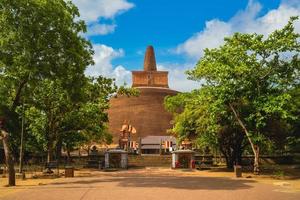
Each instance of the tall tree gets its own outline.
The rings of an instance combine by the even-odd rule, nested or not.
[[[0,32],[0,92],[1,104],[8,108],[11,112],[15,112],[20,103],[22,98],[27,98],[42,79],[59,79],[64,80],[62,84],[64,88],[68,86],[75,92],[80,86],[84,76],[84,71],[87,66],[93,63],[92,58],[92,52],[91,44],[81,35],[86,31],[86,27],[83,21],[78,20],[79,14],[78,9],[73,5],[71,1],[57,0],[2,0],[0,3],[0,23],[1,27]],[[18,133],[8,129],[8,133],[13,137]],[[71,97],[76,99],[76,96]],[[13,177],[13,174],[8,177]]]
[[[211,109],[219,112],[219,108],[225,107],[230,110],[236,122],[243,131],[251,146],[254,156],[254,172],[259,173],[259,147],[265,136],[264,129],[268,120],[275,117],[281,119],[285,119],[293,116],[288,107],[291,101],[290,90],[299,85],[300,81],[299,77],[300,63],[299,51],[300,52],[299,34],[295,32],[293,24],[297,17],[292,17],[285,27],[272,33],[267,37],[256,34],[245,34],[237,33],[230,37],[225,39],[225,44],[219,48],[213,49],[206,49],[204,56],[200,60],[195,68],[187,73],[192,80],[203,81],[203,86],[207,86],[211,95],[215,100],[215,109]]]
[[[227,167],[232,169],[234,164],[241,164],[241,158],[244,147],[243,143],[244,139],[242,132],[235,122],[229,110],[226,110],[225,107],[217,107],[218,111],[215,110],[215,99],[208,94],[209,90],[204,87],[199,90],[195,90],[189,93],[182,93],[175,96],[168,96],[165,100],[165,106],[169,112],[173,113],[174,117],[173,121],[174,125],[171,132],[175,133],[179,141],[185,140],[187,138],[194,141],[198,148],[206,149],[208,146],[210,149],[219,150],[224,155]]]
[[[118,89],[115,84],[113,79],[100,76],[96,78],[84,78],[84,83],[75,91],[68,87],[64,89],[63,80],[53,80],[45,79],[33,90],[32,95],[28,101],[29,105],[26,106],[26,116],[28,123],[28,133],[34,141],[40,141],[35,144],[44,148],[41,148],[47,152],[47,161],[49,162],[53,160],[55,146],[57,150],[56,158],[58,159],[62,147],[66,147],[67,153],[82,145],[94,142],[100,143],[103,142],[110,144],[112,137],[108,132],[107,126],[108,118],[107,110],[109,107],[109,99],[116,94],[122,94],[131,95],[135,94],[135,89],[121,87]],[[75,96],[77,98],[71,98]]]

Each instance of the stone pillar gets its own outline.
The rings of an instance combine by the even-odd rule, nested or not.
[[[107,151],[105,154],[105,168],[109,168],[109,154]]]
[[[128,154],[126,153],[122,153],[121,156],[121,168],[123,169],[127,169],[128,167]]]
[[[160,140],[160,147],[159,152],[161,156],[162,154],[162,140]]]
[[[176,167],[176,162],[178,159],[178,154],[174,153],[172,153],[172,165],[171,166],[174,170]]]

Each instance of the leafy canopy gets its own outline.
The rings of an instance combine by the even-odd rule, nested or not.
[[[233,105],[239,112],[241,118],[245,121],[252,132],[258,132],[265,126],[267,121],[270,117],[289,118],[294,117],[290,111],[289,104],[291,100],[291,95],[287,92],[300,84],[300,75],[299,77],[300,63],[299,53],[300,51],[299,34],[295,32],[293,24],[297,17],[292,17],[285,27],[272,33],[267,37],[256,34],[245,34],[237,33],[230,37],[225,39],[225,44],[219,48],[213,49],[206,49],[204,57],[200,60],[195,68],[187,72],[190,79],[200,81],[204,81],[203,86],[208,88],[209,92],[216,102],[215,107],[216,111],[225,106]]]

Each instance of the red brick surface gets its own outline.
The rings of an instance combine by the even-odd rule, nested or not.
[[[154,50],[153,46],[148,46],[146,50],[144,61],[144,71],[155,71],[157,70],[156,66],[156,62]]]
[[[168,95],[174,95],[179,92],[172,90],[164,88],[137,88],[141,91],[140,96],[136,97],[131,97],[123,96],[111,99],[110,103],[111,107],[108,111],[109,117],[109,131],[113,134],[114,138],[114,143],[117,144],[118,142],[121,127],[125,120],[130,122],[129,123],[136,128],[137,132],[133,137],[134,141],[139,137],[143,137],[151,135],[155,136],[164,135],[168,135],[166,131],[173,126],[169,123],[172,119],[172,115],[166,111],[163,104],[164,98]]]

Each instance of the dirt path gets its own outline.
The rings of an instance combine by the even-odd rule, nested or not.
[[[130,200],[134,199],[147,200],[159,200],[163,199],[178,200],[207,199],[235,199],[268,200],[266,199],[277,200],[300,199],[300,190],[290,181],[277,181],[265,179],[258,180],[253,178],[247,179],[246,178],[238,179],[232,177],[232,173],[211,173],[200,171],[176,171],[168,169],[149,168],[147,169],[122,171],[118,172],[108,172],[86,171],[77,172],[75,178],[62,178],[44,182],[40,180],[30,184],[30,180],[26,181],[28,185],[22,185],[15,188],[8,188],[0,187],[0,194],[7,193],[4,195],[0,195],[0,199],[29,200],[49,200],[53,199],[58,200],[62,199],[67,200],[95,199],[108,200]]]

